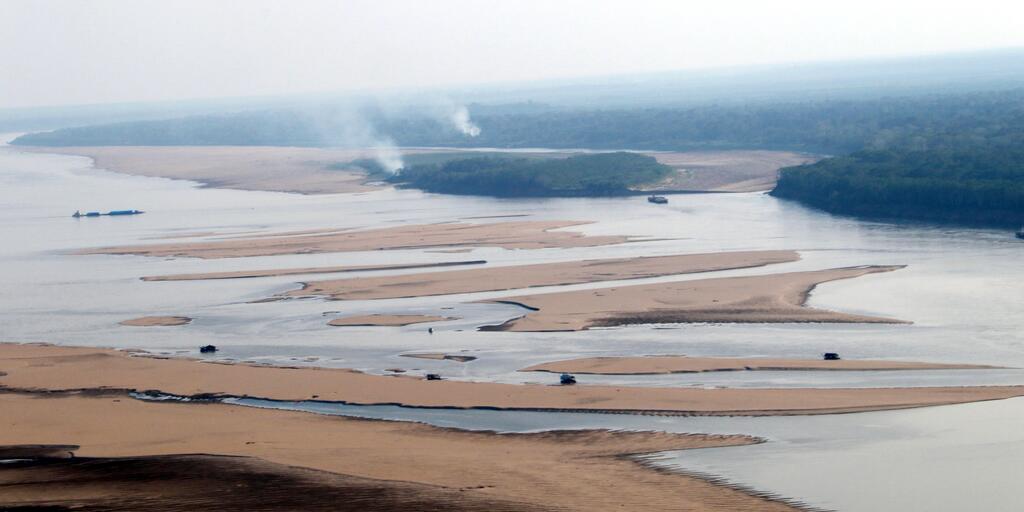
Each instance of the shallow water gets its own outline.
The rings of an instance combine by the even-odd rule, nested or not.
[[[847,357],[972,363],[1024,367],[1021,307],[1024,303],[1024,245],[1003,231],[878,223],[831,216],[761,194],[700,194],[672,196],[668,205],[654,207],[641,198],[506,200],[426,194],[409,190],[384,190],[363,194],[314,196],[201,188],[192,182],[128,176],[95,169],[85,157],[22,153],[0,146],[0,339],[100,346],[137,347],[160,353],[196,355],[196,347],[210,342],[221,348],[217,358],[355,368],[378,373],[397,366],[413,373],[442,373],[446,378],[511,382],[554,382],[556,375],[515,371],[548,360],[601,355],[684,354],[703,356],[815,357],[828,350]],[[800,249],[802,261],[769,267],[635,281],[682,280],[871,264],[907,264],[907,269],[821,285],[811,295],[810,305],[850,312],[894,317],[915,322],[910,325],[713,324],[637,326],[570,333],[476,333],[476,326],[498,323],[524,313],[516,306],[470,303],[476,300],[521,294],[516,291],[373,301],[326,301],[311,299],[255,304],[249,302],[297,287],[301,280],[388,274],[381,272],[213,281],[142,282],[140,276],[230,270],[486,259],[496,266],[580,259],[759,249]],[[972,460],[1018,476],[1019,441],[997,428],[1019,424],[1020,400],[915,411],[785,419],[641,418],[613,415],[569,415],[571,421],[613,428],[633,420],[657,428],[725,428],[731,432],[758,433],[766,425],[781,425],[767,445],[687,453],[688,468],[720,474],[739,482],[846,510],[870,510],[844,494],[865,488],[850,481],[863,478],[911,480],[914,466],[876,464],[852,448],[841,470],[832,485],[789,471],[789,464],[812,467],[814,458],[830,463],[842,450],[826,443],[840,431],[863,435],[856,446],[921,448],[913,438],[878,434],[865,423],[881,416],[929,437],[934,458],[955,453],[936,449],[954,438],[1002,437],[990,450],[961,441],[963,459],[975,449],[989,458]],[[602,247],[524,251],[484,248],[460,255],[411,250],[206,260],[69,254],[74,249],[120,244],[159,243],[157,237],[207,231],[230,233],[383,226],[520,214],[526,219],[595,220],[576,229],[592,234],[621,234],[661,240]],[[1024,370],[872,372],[732,372],[651,376],[579,376],[580,382],[663,386],[834,387],[994,384],[1024,384]],[[433,325],[433,336],[421,325],[396,328],[327,327],[332,316],[388,312],[454,315],[462,319]],[[517,413],[491,417],[498,430],[524,428],[564,417],[547,413]],[[196,319],[183,327],[124,327],[118,321],[145,315],[186,315]],[[142,209],[148,213],[131,217],[72,219],[73,210]],[[477,356],[471,363],[404,358],[401,353],[440,351]],[[429,411],[456,426],[473,427],[479,411]],[[995,423],[947,420],[944,415],[980,406]],[[967,461],[955,458],[928,461],[929,471],[954,472]],[[990,511],[1011,502],[1015,491],[988,493]],[[936,418],[950,422],[949,432],[928,432]],[[825,439],[800,446],[785,439]],[[586,288],[582,285],[529,291]]]
[[[666,417],[613,414],[563,413],[516,411],[422,409],[387,406],[356,406],[318,402],[283,402],[235,398],[228,402],[248,406],[276,408],[377,419],[417,421],[438,426],[504,432],[528,432],[548,430],[598,428],[696,433],[747,434],[767,439],[766,443],[749,446],[666,452],[653,459],[660,466],[722,478],[758,491],[767,491],[820,508],[855,512],[914,511],[1017,511],[1024,500],[1024,488],[1019,485],[1024,457],[1024,398],[923,409],[817,416],[737,417]]]

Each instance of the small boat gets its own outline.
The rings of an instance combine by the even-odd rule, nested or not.
[[[426,374],[426,380],[442,380],[442,378],[440,374],[439,374],[430,373]]]
[[[96,211],[83,213],[77,210],[72,216],[73,218],[90,217],[97,217],[105,215],[110,216],[138,215],[146,212],[139,210],[116,210],[103,213]]]
[[[823,358],[825,360],[840,360],[840,357],[838,353],[832,352],[825,352]]]
[[[576,384],[576,379],[572,374],[563,373],[560,377],[560,381],[561,385],[572,385]]]
[[[218,351],[217,347],[213,345],[208,345],[204,346],[201,346],[199,349],[200,353],[214,353]]]
[[[652,195],[647,198],[648,202],[655,204],[667,204],[668,202],[667,198],[663,196]]]
[[[1024,226],[1022,226],[1016,233],[1016,237],[1019,239],[1024,239]]]

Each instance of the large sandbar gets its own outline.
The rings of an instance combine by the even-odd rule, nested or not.
[[[515,303],[531,310],[526,314],[498,326],[482,328],[486,330],[528,331],[575,331],[597,326],[655,323],[730,322],[751,323],[816,322],[839,323],[901,323],[894,319],[828,311],[804,306],[809,294],[817,284],[903,268],[899,266],[866,266],[744,277],[707,279],[519,296],[490,302]]]

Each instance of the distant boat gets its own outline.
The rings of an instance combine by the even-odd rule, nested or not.
[[[77,210],[72,216],[73,218],[90,217],[98,217],[102,215],[112,216],[135,215],[145,213],[144,211],[138,210],[116,210],[105,213],[95,212],[97,211],[83,213]]]
[[[663,196],[652,195],[647,198],[648,202],[656,204],[668,204],[668,199]]]
[[[1024,239],[1024,226],[1022,226],[1016,233],[1016,237],[1019,239]]]

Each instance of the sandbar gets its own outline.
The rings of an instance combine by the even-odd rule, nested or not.
[[[481,330],[530,331],[572,331],[629,324],[710,322],[759,323],[821,322],[830,323],[902,323],[894,319],[834,312],[804,306],[811,291],[821,283],[899,269],[903,266],[863,266],[804,272],[795,272],[743,277],[707,279],[520,296],[487,301],[516,304],[531,310],[524,315],[496,326],[485,326]]]
[[[843,359],[837,360],[774,358],[745,358],[666,356],[642,356],[638,357],[594,357],[548,362],[530,366],[519,370],[524,372],[531,371],[558,373],[613,375],[639,375],[733,371],[776,371],[781,370],[830,371],[924,370],[975,369],[992,369],[997,367],[984,365],[954,364],[883,360],[859,360]]]
[[[119,322],[120,325],[129,326],[140,326],[144,327],[155,326],[176,326],[188,324],[192,321],[192,318],[183,316],[147,316],[126,320]]]
[[[78,457],[98,457],[90,465],[115,462],[117,457],[171,457],[160,469],[170,471],[181,457],[199,454],[219,455],[226,464],[191,465],[201,479],[182,489],[177,478],[149,477],[132,479],[132,468],[121,463],[113,474],[70,473],[93,478],[70,478],[63,470],[44,478],[5,469],[0,504],[61,503],[94,500],[130,500],[122,510],[149,509],[143,505],[181,499],[172,510],[222,510],[241,493],[270,500],[252,507],[261,510],[398,510],[546,511],[551,510],[606,511],[618,510],[763,511],[797,510],[791,506],[689,476],[651,470],[627,455],[682,449],[752,444],[759,441],[746,436],[688,435],[647,432],[562,431],[522,434],[460,431],[407,422],[375,421],[211,403],[146,403],[114,391],[42,394],[0,393],[5,428],[0,429],[0,445],[76,443]],[[301,478],[302,486],[282,485],[329,500],[304,506],[303,498],[283,496],[274,489],[283,477]],[[228,491],[221,506],[209,492],[237,478],[236,473],[243,470],[263,477],[242,479],[251,485]],[[60,459],[59,467],[69,471],[73,459]],[[199,508],[212,500],[211,508]],[[129,481],[117,486],[120,477]]]
[[[1024,386],[886,388],[759,389],[643,387],[585,385],[567,386],[532,384],[512,384],[445,380],[427,381],[416,377],[371,375],[349,370],[300,367],[295,368],[232,364],[213,364],[194,360],[141,357],[110,349],[34,345],[0,344],[0,367],[7,374],[0,377],[0,389],[43,392],[91,389],[124,390],[155,390],[179,396],[213,395],[248,396],[282,400],[318,400],[362,404],[384,404],[441,408],[484,408],[518,410],[641,413],[677,415],[738,415],[751,416],[840,413],[931,406],[1024,396]]]
[[[671,176],[662,182],[638,189],[651,192],[755,192],[771,190],[775,186],[779,169],[817,161],[821,158],[814,155],[782,151],[758,150],[729,150],[725,151],[658,152],[648,153],[661,163],[671,166],[675,171]]]
[[[127,174],[195,181],[209,187],[234,189],[319,194],[365,192],[383,188],[378,185],[368,184],[366,174],[356,169],[332,169],[328,167],[339,163],[372,156],[370,150],[252,146],[97,146],[93,147],[18,147],[19,151],[80,155],[92,158],[96,168]]]
[[[305,283],[301,289],[288,292],[284,296],[325,296],[333,300],[367,300],[454,294],[607,281],[647,278],[676,274],[693,273],[761,266],[799,260],[799,254],[794,251],[752,251],[590,260],[483,268],[391,276],[316,281]]]
[[[381,314],[371,314],[369,315],[359,315],[336,318],[329,321],[327,325],[336,326],[405,326],[414,324],[436,322],[451,320],[454,318],[433,315],[397,314],[393,315]]]
[[[477,224],[457,222],[449,223],[406,225],[374,229],[282,233],[260,236],[234,238],[227,240],[168,243],[98,248],[79,250],[76,254],[138,255],[164,257],[224,258],[319,253],[452,247],[499,247],[507,249],[522,249],[588,247],[623,243],[630,240],[624,236],[589,236],[578,232],[561,230],[588,223],[581,221],[510,221]]]
[[[469,260],[467,261],[460,261],[414,264],[349,266],[315,267],[279,269],[233,271],[146,276],[142,277],[142,281],[174,281],[197,280],[239,279],[323,273],[339,273],[373,271],[401,270],[485,264],[487,260]]]

